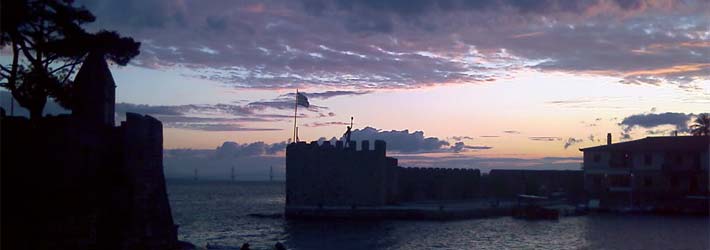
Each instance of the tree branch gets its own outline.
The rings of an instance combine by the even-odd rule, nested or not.
[[[71,68],[68,73],[67,73],[62,81],[62,85],[64,85],[68,79],[69,77],[73,72],[76,66],[77,65],[81,62],[83,62],[83,60],[77,59],[76,60],[72,65]]]
[[[29,61],[33,64],[37,63],[36,62],[36,59],[33,57],[29,51],[29,48],[22,42],[17,44],[21,45],[20,46],[20,49],[23,54],[28,60]]]
[[[81,61],[77,59],[73,62],[69,63],[67,63],[49,72],[51,74],[53,74],[67,67],[72,67],[72,68],[76,66],[76,65],[81,63]]]
[[[2,71],[9,73],[11,73],[11,69],[4,67],[6,66],[0,65],[0,73],[4,72]]]

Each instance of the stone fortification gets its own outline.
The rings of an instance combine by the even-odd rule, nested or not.
[[[153,117],[130,113],[126,113],[126,121],[115,127],[114,115],[115,84],[105,61],[101,55],[90,54],[75,77],[76,90],[72,115],[49,116],[30,120],[23,117],[12,117],[0,115],[0,165],[2,169],[2,227],[11,230],[2,230],[2,249],[172,249],[177,246],[177,235],[168,201],[163,171],[163,152],[162,123]]]
[[[303,142],[290,144],[287,148],[286,157],[287,174],[286,175],[287,207],[302,206],[320,207],[325,206],[379,206],[404,202],[424,201],[459,200],[473,199],[478,196],[479,188],[480,171],[466,169],[408,168],[399,167],[397,159],[386,156],[386,142],[377,139],[374,143],[374,149],[370,149],[370,141],[362,141],[360,150],[356,150],[356,142],[352,142],[346,148],[341,140],[332,145],[327,140],[320,145],[316,142],[307,143]]]
[[[362,141],[361,150],[356,150],[356,143],[352,142],[346,148],[340,140],[334,146],[327,141],[319,145],[315,141],[308,144],[304,142],[293,143],[288,146],[286,154],[287,170],[286,178],[287,182],[287,206],[377,206],[386,204],[388,189],[387,184],[392,175],[387,176],[387,169],[395,167],[396,160],[386,157],[386,145],[384,141],[374,141],[374,151],[370,149],[369,141]]]
[[[477,198],[479,194],[480,185],[480,171],[477,169],[458,169],[436,168],[406,168],[398,167],[399,192],[398,200],[402,202],[419,201],[454,200],[465,200]]]

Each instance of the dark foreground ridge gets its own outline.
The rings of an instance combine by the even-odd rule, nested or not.
[[[72,114],[31,120],[21,117],[0,117],[2,164],[2,249],[178,249],[190,245],[177,242],[177,227],[174,223],[167,197],[162,158],[163,138],[161,122],[152,117],[129,113],[119,127],[114,125],[115,85],[103,55],[91,54],[84,63],[76,78],[76,108]]]

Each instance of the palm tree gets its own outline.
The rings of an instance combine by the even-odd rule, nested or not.
[[[710,115],[707,113],[703,113],[698,115],[694,121],[694,124],[690,126],[691,131],[692,135],[697,136],[710,136]]]

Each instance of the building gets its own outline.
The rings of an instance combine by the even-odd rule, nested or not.
[[[681,211],[703,209],[702,206],[707,207],[708,185],[708,170],[710,166],[710,136],[688,136],[648,137],[643,139],[618,143],[611,143],[611,136],[609,133],[606,145],[580,149],[583,153],[584,188],[591,201],[599,201],[600,208],[613,209],[622,209],[627,208]]]
[[[2,249],[172,249],[177,246],[177,228],[173,222],[163,172],[163,148],[162,123],[153,117],[130,113],[126,114],[126,120],[116,127],[114,118],[115,85],[106,61],[100,54],[89,54],[75,78],[74,106],[72,115],[48,116],[33,121],[23,117],[0,117],[0,128],[2,179],[2,226],[13,230],[2,230]]]

